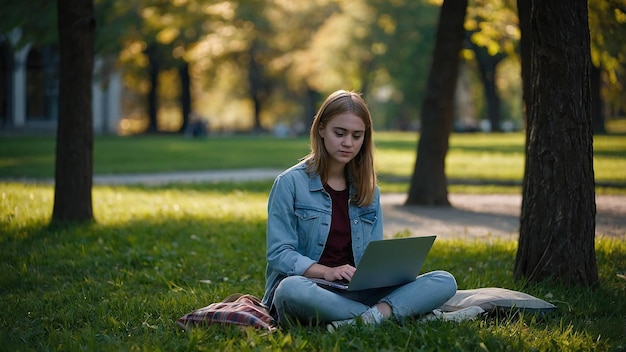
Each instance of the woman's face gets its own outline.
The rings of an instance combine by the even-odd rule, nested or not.
[[[353,113],[344,113],[333,117],[327,124],[320,129],[320,134],[323,139],[324,146],[329,155],[329,162],[339,165],[345,165],[355,157],[359,152],[363,143],[365,135],[365,125],[362,119]]]

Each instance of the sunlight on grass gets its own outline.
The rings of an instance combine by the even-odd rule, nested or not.
[[[382,150],[378,150],[376,154],[375,164],[375,168],[377,172],[381,177],[390,176],[402,177],[406,179],[412,174],[415,164],[415,157],[411,153]]]
[[[624,174],[626,174],[626,159],[608,158],[599,158],[594,158],[595,179],[600,181],[611,182],[623,182]]]
[[[509,180],[520,180],[523,176],[524,159],[523,150],[524,141],[522,134],[453,134],[450,139],[450,146],[446,161],[447,176],[451,178],[466,179]],[[376,167],[382,178],[389,176],[403,177],[407,178],[412,175],[416,160],[417,134],[383,132],[376,135],[377,141]]]
[[[609,119],[605,121],[607,131],[611,133],[623,134],[626,133],[626,119],[624,118],[619,118],[621,119],[614,118],[616,119]]]
[[[252,168],[286,169],[309,152],[309,142],[306,136],[294,138],[274,138],[270,136],[219,136],[198,140],[190,140],[177,135],[130,137],[98,136],[94,143],[94,173],[98,175],[233,169]],[[464,183],[479,193],[498,190],[497,185],[503,182],[520,185],[523,179],[525,156],[525,136],[523,132],[511,133],[452,133],[449,139],[449,149],[445,162],[447,177],[455,188],[455,192],[468,192],[456,185]],[[0,139],[0,177],[21,179],[25,177],[39,179],[51,179],[54,175],[54,138],[50,136],[25,136]],[[376,154],[375,167],[381,180],[396,189],[408,189],[408,181],[414,170],[419,135],[414,132],[385,132],[375,133]],[[626,138],[620,134],[594,135],[594,172],[599,194],[626,194]],[[491,189],[480,189],[479,184]],[[508,187],[502,190],[509,193]]]
[[[524,163],[522,155],[513,155],[498,153],[490,153],[492,154],[483,153],[476,155],[462,152],[452,153],[446,158],[446,170],[450,170],[447,174],[448,178],[467,179],[500,180],[511,180],[509,181],[521,180],[523,176]]]
[[[147,188],[102,187],[96,186],[93,190],[93,203],[94,215],[99,222],[108,226],[116,226],[132,221],[139,221],[155,217],[179,219],[187,217],[205,217],[209,219],[218,219],[232,217],[243,217],[242,220],[259,220],[266,216],[267,193],[252,193],[247,191],[233,190],[228,192],[214,191],[205,191],[168,189],[160,192]],[[15,226],[24,226],[35,223],[42,224],[51,217],[54,197],[53,187],[30,184],[16,184],[6,184],[6,188],[1,194],[0,212],[3,216],[3,224],[9,221]],[[245,198],[245,202],[240,201]]]
[[[206,219],[241,218],[241,220],[259,220],[265,216],[265,208],[268,195],[241,191],[221,192],[216,191],[178,190],[174,189],[155,192],[149,189],[96,187],[94,191],[94,213],[97,214],[99,220],[111,225],[123,224],[129,221],[135,221],[155,217],[177,219],[206,217]]]
[[[523,178],[525,154],[524,149],[525,142],[523,133],[501,134],[453,134],[450,138],[450,145],[446,160],[446,171],[448,179],[516,181],[520,183]],[[377,141],[376,168],[383,179],[393,177],[407,179],[412,175],[416,160],[417,134],[395,132],[383,132],[376,135]],[[626,139],[619,136],[601,135],[594,137],[594,166],[596,182],[624,182],[626,175]]]

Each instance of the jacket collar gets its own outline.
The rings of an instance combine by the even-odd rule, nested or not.
[[[321,181],[321,177],[317,174],[315,173],[311,173],[313,174],[308,174],[309,178],[309,191],[311,192],[320,191],[324,189],[323,185]],[[352,198],[355,192],[355,188],[354,188],[351,175],[349,173],[348,177],[348,181],[347,179],[349,190],[349,195],[350,199]]]
[[[314,191],[319,191],[323,189],[323,185],[321,181],[321,177],[317,174],[308,174],[309,176],[309,189],[312,193]]]

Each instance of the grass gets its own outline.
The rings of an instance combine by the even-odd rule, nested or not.
[[[259,136],[218,137],[203,139],[188,139],[178,135],[157,136],[152,135],[129,137],[105,136],[96,137],[94,144],[94,174],[148,173],[214,169],[239,169],[252,167],[275,168],[283,168],[298,161],[307,151],[308,143],[304,138],[294,139],[281,139]],[[0,140],[0,175],[12,177],[50,178],[54,176],[55,140],[50,136],[34,136],[32,137],[11,137]]]
[[[599,237],[596,246],[601,286],[594,288],[568,288],[545,284],[526,286],[511,279],[517,242],[493,238],[489,241],[445,240],[437,241],[424,270],[444,269],[454,273],[461,289],[494,286],[520,290],[558,304],[557,312],[542,316],[530,314],[504,315],[462,323],[409,321],[402,324],[386,323],[378,328],[356,327],[329,334],[318,328],[283,329],[269,336],[250,329],[242,330],[218,326],[183,332],[174,321],[187,312],[219,300],[236,291],[262,296],[264,286],[266,199],[270,185],[266,182],[255,183],[174,185],[155,187],[115,187],[95,186],[94,191],[94,210],[98,223],[53,229],[47,226],[52,207],[53,190],[51,185],[3,183],[0,193],[0,343],[4,350],[97,350],[108,351],[131,350],[196,351],[204,350],[245,351],[275,350],[300,351],[459,350],[619,351],[626,348],[625,281],[615,275],[626,271],[626,244],[623,240]]]
[[[307,137],[279,139],[265,136],[218,136],[200,140],[188,139],[176,136],[149,136],[127,137],[100,136],[95,139],[94,156],[94,174],[148,173],[193,170],[259,168],[285,169],[295,163],[308,152],[309,145]],[[446,161],[446,171],[452,192],[496,192],[519,193],[524,167],[524,133],[498,134],[455,134],[450,136],[450,148]],[[0,138],[0,178],[24,178],[49,179],[54,176],[55,140],[50,136],[21,136]],[[377,147],[376,166],[384,191],[407,192],[409,179],[413,172],[418,137],[415,133],[399,132],[378,132],[375,137]],[[598,193],[613,194],[626,194],[626,140],[622,134],[595,135],[594,146],[594,165]]]
[[[517,243],[496,238],[488,241],[446,240],[438,241],[424,269],[446,269],[455,275],[461,289],[495,286],[524,291],[559,305],[558,312],[544,316],[528,314],[497,316],[471,322],[457,323],[407,321],[403,324],[387,323],[376,329],[361,327],[346,329],[332,335],[319,328],[296,328],[265,335],[258,332],[217,326],[185,332],[176,327],[175,320],[190,311],[220,300],[235,291],[263,295],[265,260],[265,206],[271,181],[242,183],[180,184],[151,187],[93,187],[95,224],[57,228],[48,227],[53,204],[53,187],[47,184],[0,182],[0,344],[4,350],[186,350],[321,350],[539,350],[543,351],[580,350],[616,351],[626,349],[625,281],[616,275],[626,271],[626,243],[623,239],[598,237],[595,244],[601,284],[595,288],[568,288],[545,284],[526,286],[511,279]],[[189,140],[178,136],[100,137],[95,139],[94,164],[96,174],[140,173],[257,167],[282,169],[293,164],[309,150],[307,138],[280,139],[258,136],[214,137],[204,140]],[[449,192],[519,193],[524,161],[524,135],[518,134],[452,134],[446,167],[451,184]],[[54,139],[46,135],[0,138],[0,178],[23,178],[48,179],[54,175]],[[378,171],[383,192],[406,192],[414,164],[417,136],[411,133],[380,132],[376,134]],[[594,159],[596,181],[609,186],[597,187],[597,193],[626,194],[626,138],[622,135],[595,136]]]

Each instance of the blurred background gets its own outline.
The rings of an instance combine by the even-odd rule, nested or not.
[[[419,131],[420,111],[431,62],[441,0],[246,0],[228,1],[204,0],[95,0],[97,20],[93,93],[94,131],[99,134],[129,135],[151,133],[209,134],[270,133],[283,137],[306,134],[319,104],[332,91],[342,88],[362,92],[371,108],[377,130]],[[519,33],[516,0],[470,0],[465,24],[466,37],[457,87],[454,130],[458,132],[486,131],[504,132],[524,129],[519,53]],[[14,1],[0,3],[0,131],[6,134],[55,131],[57,121],[58,77],[59,60],[55,1]],[[594,133],[605,133],[608,125],[624,126],[626,98],[624,91],[626,61],[626,4],[625,0],[588,0],[593,68],[591,74]]]

